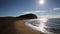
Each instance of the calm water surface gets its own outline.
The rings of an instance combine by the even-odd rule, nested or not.
[[[48,19],[46,18],[43,18],[39,19],[34,19],[30,20],[25,24],[28,26],[36,30],[41,31],[44,33],[53,34],[60,34],[60,18],[52,18]]]

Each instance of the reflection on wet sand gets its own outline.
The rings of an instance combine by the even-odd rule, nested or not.
[[[0,18],[0,27],[1,25],[0,30],[0,34],[44,34],[42,32],[35,30],[27,26],[25,26],[25,20],[21,20],[18,18],[8,18],[2,17],[4,18]]]
[[[60,34],[60,18],[52,18],[46,19],[42,18],[40,19],[34,19],[27,21],[29,22],[24,23],[31,28],[36,30],[39,31],[44,32],[42,33],[53,34]]]

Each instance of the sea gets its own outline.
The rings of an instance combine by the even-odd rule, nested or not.
[[[36,31],[40,31],[47,34],[60,34],[60,18],[41,18],[39,19],[32,19],[26,22],[25,24],[33,29],[38,30]]]

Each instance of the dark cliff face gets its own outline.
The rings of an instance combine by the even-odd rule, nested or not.
[[[20,18],[31,19],[36,19],[38,17],[34,14],[24,14],[26,15],[22,15],[16,18]]]
[[[26,29],[27,27],[24,24],[25,22],[24,22],[25,19],[36,19],[37,17],[36,15],[33,14],[25,14],[25,15],[22,15],[18,17],[0,17],[0,34],[17,34],[16,30],[19,30],[18,32],[21,32],[22,33],[23,32],[23,34],[28,33],[32,34],[32,33],[35,33],[35,31],[34,32],[30,32],[34,30],[31,30],[30,28],[28,28],[29,31],[26,31],[27,29]],[[21,30],[22,27],[22,30]],[[15,24],[15,23],[17,23]],[[21,20],[22,19],[22,20]],[[17,27],[16,27],[17,26]],[[20,28],[19,27],[20,27]],[[17,28],[17,29],[16,29]],[[18,28],[19,28],[19,29]],[[21,31],[20,30],[21,30]],[[31,30],[31,31],[30,31]]]

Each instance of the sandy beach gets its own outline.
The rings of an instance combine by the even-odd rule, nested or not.
[[[39,31],[37,31],[29,27],[24,24],[25,22],[25,20],[22,20],[18,18],[8,17],[0,17],[0,34],[45,34]]]

